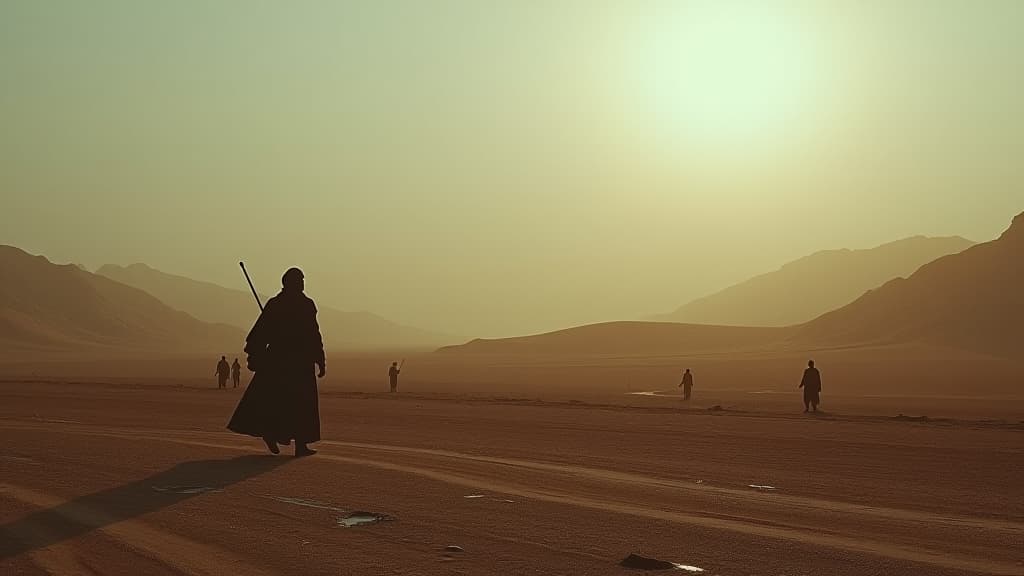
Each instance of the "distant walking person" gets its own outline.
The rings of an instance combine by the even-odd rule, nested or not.
[[[682,380],[679,385],[683,390],[683,400],[689,400],[691,396],[693,384],[693,376],[689,368],[687,368],[682,376]]]
[[[805,414],[809,411],[817,412],[817,408],[820,402],[821,380],[820,372],[815,367],[815,362],[812,360],[808,362],[808,366],[803,375],[799,388],[803,388],[803,399],[805,406]]]
[[[238,433],[262,438],[270,451],[275,454],[279,453],[279,445],[295,441],[295,457],[316,454],[307,444],[320,441],[320,421],[316,378],[325,376],[325,357],[322,339],[316,317],[317,311],[314,301],[304,294],[304,275],[298,268],[291,268],[282,276],[282,292],[269,300],[246,339],[247,366],[255,374],[240,401],[227,428]],[[314,376],[313,366],[319,367]]]
[[[218,388],[222,389],[226,388],[226,384],[230,373],[230,367],[224,355],[217,364],[216,373],[218,380]]]
[[[400,369],[397,362],[393,362],[388,371],[390,386],[390,392],[396,392],[397,390],[399,375],[401,370]]]
[[[233,387],[236,388],[238,387],[240,381],[240,377],[241,367],[239,363],[238,358],[235,358],[231,366],[231,370],[233,383]]]

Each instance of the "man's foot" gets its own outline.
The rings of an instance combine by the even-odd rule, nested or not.
[[[291,439],[285,439],[283,440],[279,440],[276,442],[280,445],[282,445],[287,446],[291,444]]]
[[[272,438],[264,437],[263,439],[267,447],[271,453],[275,454],[279,454],[280,450],[277,444]]]
[[[804,409],[803,413],[808,413],[809,411],[806,407],[805,410]]]
[[[296,457],[302,457],[314,455],[317,451],[310,448],[304,444],[296,443],[295,454]]]

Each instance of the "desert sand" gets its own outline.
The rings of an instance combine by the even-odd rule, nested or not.
[[[320,383],[323,440],[312,458],[267,455],[261,441],[224,430],[242,389],[215,390],[212,368],[220,354],[242,358],[238,328],[204,323],[138,290],[100,276],[10,251],[12,260],[37,272],[37,287],[58,286],[46,315],[29,315],[33,284],[22,283],[3,319],[10,345],[0,358],[0,426],[7,443],[0,460],[0,574],[624,574],[623,559],[634,554],[674,563],[680,571],[713,575],[1024,575],[1024,482],[1024,395],[1021,383],[1023,214],[1001,238],[934,261],[804,325],[784,327],[738,327],[649,322],[611,322],[522,337],[472,341],[440,350],[329,353],[327,378]],[[808,358],[817,361],[824,380],[822,414],[803,414],[797,384]],[[387,365],[406,359],[398,394],[385,393]],[[694,400],[683,403],[676,387],[684,367],[695,376]],[[78,306],[73,290],[90,297]]]
[[[266,454],[260,441],[226,432],[224,426],[243,388],[217,391],[210,380],[130,377],[9,377],[0,384],[0,425],[7,443],[0,457],[0,573],[13,574],[629,574],[618,562],[633,552],[717,575],[894,574],[907,575],[1024,574],[1024,487],[1019,478],[1024,457],[1024,399],[908,398],[826,395],[824,415],[800,415],[797,393],[702,389],[699,371],[694,401],[683,406],[670,384],[630,394],[605,388],[591,393],[507,395],[493,386],[429,385],[411,377],[394,396],[357,379],[327,376],[320,392],[324,439],[318,455],[303,459]],[[377,523],[347,527],[338,523],[358,511],[381,517]],[[339,375],[359,365],[351,358],[328,363]]]

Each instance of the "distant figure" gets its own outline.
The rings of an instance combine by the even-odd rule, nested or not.
[[[803,395],[803,399],[805,406],[805,414],[810,410],[816,412],[820,402],[821,378],[819,371],[815,367],[815,362],[812,360],[808,362],[808,366],[803,375],[801,383],[798,387],[804,389]]]
[[[396,392],[398,384],[398,378],[400,373],[400,369],[397,362],[393,362],[388,371],[391,392]]]
[[[679,385],[683,390],[683,400],[690,400],[693,384],[693,376],[688,367],[683,374],[681,383]]]
[[[326,371],[323,344],[316,317],[317,311],[314,301],[304,294],[304,275],[298,268],[291,268],[282,276],[282,292],[269,300],[246,339],[247,366],[254,374],[227,427],[234,432],[262,438],[270,451],[275,454],[279,453],[278,445],[295,441],[295,457],[316,454],[307,444],[320,440],[320,423],[316,377],[323,377]],[[313,369],[314,364],[319,368],[315,377]]]
[[[225,389],[228,378],[230,374],[230,367],[224,355],[217,364],[216,373],[218,380],[218,389]]]
[[[231,366],[231,371],[233,383],[233,387],[236,388],[238,387],[240,381],[240,377],[241,367],[239,363],[238,358],[235,358]]]

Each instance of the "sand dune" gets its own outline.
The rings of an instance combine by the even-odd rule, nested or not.
[[[107,264],[101,267],[96,273],[150,293],[171,307],[184,311],[204,321],[229,324],[247,331],[258,316],[258,309],[250,293],[159,271],[142,264],[135,264],[125,267]],[[335,349],[352,349],[388,347],[433,347],[454,341],[451,337],[395,323],[370,312],[347,312],[319,305],[319,320],[327,347]],[[265,302],[268,296],[262,294],[261,299]]]
[[[489,340],[479,339],[460,346],[443,348],[442,353],[527,355],[634,354],[732,352],[827,349],[887,345],[934,345],[939,355],[943,346],[1007,356],[1017,355],[1024,345],[1024,217],[1022,213],[999,239],[972,247],[960,253],[948,255],[924,266],[907,279],[895,279],[844,307],[802,325],[781,328],[713,326],[656,322],[614,322],[584,326],[539,335]]]
[[[734,386],[777,390],[789,388],[809,357],[823,365],[827,386],[832,392],[917,395],[1020,394],[1024,341],[1024,215],[1020,215],[1000,238],[926,264],[906,280],[895,280],[848,305],[803,325],[781,328],[754,328],[647,322],[615,322],[579,327],[546,334],[493,340],[477,340],[437,352],[448,361],[476,362],[483,373],[503,374],[505,379],[528,387],[544,381],[550,386],[622,388],[637,382],[657,382],[673,386],[682,367],[693,367],[708,387]]]
[[[770,348],[786,341],[795,330],[787,328],[713,326],[662,322],[630,322],[626,321],[594,324],[537,335],[498,339],[477,339],[462,345],[442,348],[439,352],[451,354],[550,355],[637,355],[693,353],[728,350],[738,352]]]
[[[934,238],[916,236],[864,250],[832,250],[822,251],[786,264],[778,270],[755,277],[684,305],[673,312],[652,319],[660,321],[739,326],[786,326],[802,323],[849,303],[868,290],[875,288],[892,279],[910,275],[922,265],[946,255],[957,253],[971,246],[973,242],[957,236]]]

